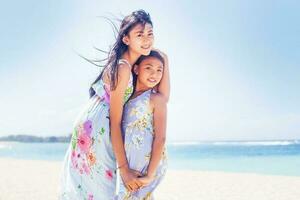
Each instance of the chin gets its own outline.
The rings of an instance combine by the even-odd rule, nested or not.
[[[150,54],[151,50],[151,49],[147,50],[143,50],[141,53],[142,55],[147,56]]]
[[[147,87],[152,88],[153,88],[158,84],[154,83],[156,84],[148,84]]]

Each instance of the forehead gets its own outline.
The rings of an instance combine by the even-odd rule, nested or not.
[[[145,65],[149,64],[155,67],[163,67],[163,64],[158,58],[154,57],[148,57],[144,59],[140,64],[141,65]]]
[[[145,31],[143,32],[151,31],[153,28],[151,24],[147,23],[145,25],[141,24],[138,24],[133,27],[130,32],[136,32]]]

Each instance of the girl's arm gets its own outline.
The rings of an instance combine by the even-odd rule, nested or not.
[[[123,109],[123,104],[125,91],[128,85],[129,78],[130,78],[131,69],[128,65],[120,64],[118,70],[118,80],[116,88],[110,92],[110,120],[111,134],[111,138],[113,149],[120,171],[123,180],[125,185],[129,190],[133,190],[137,189],[139,185],[136,178],[138,176],[134,172],[129,169],[127,160],[124,147],[123,140],[121,132],[121,125]]]
[[[155,176],[157,168],[161,160],[164,148],[166,137],[166,127],[167,107],[166,102],[164,98],[161,94],[154,94],[151,98],[154,108],[154,121],[153,119],[154,127],[154,140],[153,140],[151,156],[149,165],[147,171],[147,175],[144,177],[140,178],[140,181],[145,185],[152,181]]]
[[[161,80],[157,88],[158,92],[163,95],[166,101],[167,102],[168,102],[170,94],[170,82],[169,71],[169,67],[168,58],[166,54],[157,49],[153,49],[159,52],[164,59],[165,65],[164,63],[163,75]]]

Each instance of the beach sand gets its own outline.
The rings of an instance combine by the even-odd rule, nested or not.
[[[169,170],[165,178],[162,183],[158,188],[155,194],[156,200],[247,200],[300,200],[300,177],[261,175],[246,173],[231,173],[204,171],[195,171]],[[54,161],[24,160],[5,158],[0,158],[0,200],[57,200],[58,181],[62,162]]]

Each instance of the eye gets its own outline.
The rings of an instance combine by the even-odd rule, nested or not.
[[[149,33],[148,36],[153,36],[153,33]]]
[[[148,66],[144,69],[150,70],[151,68],[152,67]]]
[[[138,34],[137,37],[141,37],[142,35],[143,34]]]
[[[162,70],[160,69],[156,70],[159,72],[162,72]]]

